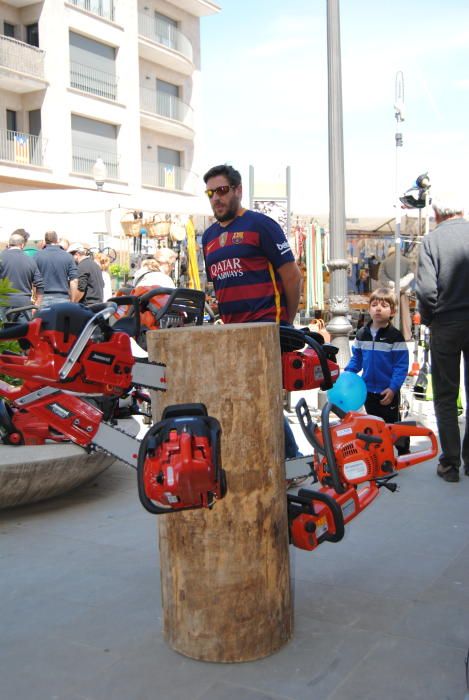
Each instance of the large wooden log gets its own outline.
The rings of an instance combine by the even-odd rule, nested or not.
[[[292,618],[284,464],[284,443],[280,359],[278,328],[272,323],[252,323],[226,326],[207,326],[154,331],[149,338],[149,357],[167,365],[167,393],[158,393],[158,420],[164,406],[189,402],[204,402],[210,415],[218,419],[222,427],[222,464],[227,473],[228,493],[212,510],[201,509],[158,517],[164,637],[172,649],[195,659],[218,662],[239,662],[262,658],[278,650],[291,638]]]

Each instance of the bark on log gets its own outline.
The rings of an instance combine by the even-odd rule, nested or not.
[[[167,393],[158,393],[158,412],[153,419],[160,419],[163,408],[168,405],[191,402],[204,402],[210,415],[218,419],[222,427],[221,450],[223,467],[227,472],[228,494],[211,510],[201,509],[158,517],[164,637],[173,649],[192,658],[217,662],[237,662],[254,660],[274,653],[291,638],[292,618],[284,464],[284,442],[280,358],[278,329],[274,324],[252,323],[222,326],[195,327],[154,331],[148,337],[149,357],[167,365]]]

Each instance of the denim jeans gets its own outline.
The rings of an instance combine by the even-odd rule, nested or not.
[[[290,425],[285,415],[284,418],[284,422],[285,444],[285,458],[287,459],[301,456],[301,455]]]
[[[437,319],[432,322],[430,344],[434,408],[437,421],[441,449],[440,462],[446,466],[451,465],[459,468],[461,461],[461,446],[457,402],[460,384],[460,370],[461,352],[465,358],[469,358],[469,322],[453,321],[446,322]],[[463,462],[469,465],[469,422],[466,417],[466,423],[462,454]]]
[[[41,308],[47,307],[51,306],[55,304],[69,302],[70,300],[68,294],[52,293],[48,293],[43,296],[41,304]]]

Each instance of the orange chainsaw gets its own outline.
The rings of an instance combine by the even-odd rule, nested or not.
[[[321,412],[321,429],[313,422],[306,401],[302,398],[295,407],[303,432],[314,449],[312,465],[313,484],[319,487],[300,488],[294,493],[287,493],[290,534],[291,543],[302,549],[313,550],[323,541],[339,542],[344,536],[344,526],[372,503],[383,486],[394,492],[398,485],[390,482],[401,470],[433,458],[437,453],[437,439],[431,430],[414,422],[387,424],[381,418],[355,412],[346,412],[328,402]],[[406,455],[396,456],[395,443],[402,437],[423,437],[431,444],[421,450]],[[331,425],[330,414],[335,413],[340,420]]]

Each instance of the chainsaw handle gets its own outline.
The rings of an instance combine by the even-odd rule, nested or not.
[[[24,323],[19,323],[5,327],[0,329],[0,340],[18,339],[26,336],[28,332],[29,328],[29,321]]]
[[[339,494],[343,494],[345,489],[340,480],[339,472],[336,463],[330,426],[330,414],[332,410],[340,418],[345,417],[346,413],[336,406],[327,401],[322,410],[321,417],[321,422],[326,459],[329,467],[333,488]]]
[[[313,422],[308,406],[304,398],[301,398],[296,405],[295,409],[299,422],[300,426],[302,429],[303,433],[308,441],[317,452],[324,456],[325,456],[325,450],[323,445],[318,440],[315,435],[317,424]]]
[[[147,451],[147,447],[148,443],[151,438],[156,438],[166,425],[165,421],[160,421],[154,425],[148,430],[143,439],[140,446],[137,458],[137,481],[139,498],[142,505],[149,513],[158,515],[176,512],[170,508],[165,508],[157,504],[146,496],[144,481],[144,468]]]
[[[333,516],[335,530],[336,530],[335,534],[328,534],[324,536],[324,540],[331,542],[338,542],[343,539],[345,532],[345,527],[342,509],[335,499],[320,491],[316,491],[311,489],[300,489],[298,495],[300,496],[306,496],[313,500],[319,501],[325,504],[330,510]]]
[[[59,372],[59,378],[61,381],[65,380],[83,352],[96,327],[100,325],[105,321],[116,311],[117,307],[115,303],[108,303],[105,307],[99,311],[88,321],[68,354],[62,367]]]

